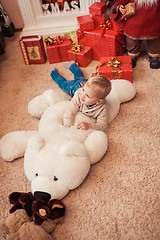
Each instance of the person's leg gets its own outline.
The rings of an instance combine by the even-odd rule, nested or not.
[[[131,56],[132,60],[132,67],[134,68],[136,65],[137,60],[140,53],[141,40],[134,40],[130,38],[126,37],[126,46],[128,54],[129,55]]]
[[[160,63],[159,59],[160,55],[160,38],[156,38],[156,39],[147,40],[147,49],[149,57],[150,64],[150,68],[156,69],[160,68]]]
[[[72,62],[72,63],[69,68],[70,70],[73,74],[74,75],[74,79],[84,78],[84,76],[81,70],[77,65],[76,63]]]
[[[61,75],[60,75],[56,69],[52,69],[51,74],[52,79],[56,82],[61,89],[69,95],[72,96],[70,90],[70,81],[68,81]]]
[[[84,76],[81,70],[74,61],[70,61],[72,62],[65,63],[64,66],[64,67],[69,69],[73,74],[74,75],[74,79],[84,78]]]

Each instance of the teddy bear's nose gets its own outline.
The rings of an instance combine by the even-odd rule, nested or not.
[[[34,193],[34,197],[36,200],[39,199],[46,201],[49,201],[51,197],[52,196],[48,193],[39,191],[35,191]]]

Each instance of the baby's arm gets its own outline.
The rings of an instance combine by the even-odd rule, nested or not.
[[[71,101],[68,106],[64,113],[63,120],[65,128],[66,127],[71,127],[69,126],[73,125],[74,121],[74,118],[77,113],[78,113],[79,109],[79,107],[77,99],[77,95],[76,92],[74,96],[71,100]]]
[[[108,106],[106,105],[104,105],[104,108],[97,117],[96,122],[97,123],[92,124],[92,128],[96,130],[103,131],[105,132],[108,128]]]

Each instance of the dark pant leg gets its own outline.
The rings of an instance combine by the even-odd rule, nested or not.
[[[159,38],[148,40],[147,41],[147,47],[148,55],[151,57],[160,57],[160,36]]]
[[[128,52],[128,56],[129,55],[132,57],[137,57],[140,53],[141,40],[134,40],[130,38],[126,37],[126,47]]]

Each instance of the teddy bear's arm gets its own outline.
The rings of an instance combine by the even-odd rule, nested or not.
[[[49,106],[52,106],[58,102],[63,101],[71,99],[70,98],[67,94],[61,91],[57,90],[53,90],[49,89],[51,90],[47,90],[41,95],[37,96],[30,101],[28,105],[28,112],[33,116],[37,118],[41,118],[42,115]]]
[[[28,140],[31,136],[35,136],[39,133],[36,131],[13,131],[15,132],[11,132],[3,136],[0,141],[0,156],[6,161],[11,161],[17,158],[24,156],[25,151],[27,147]]]

